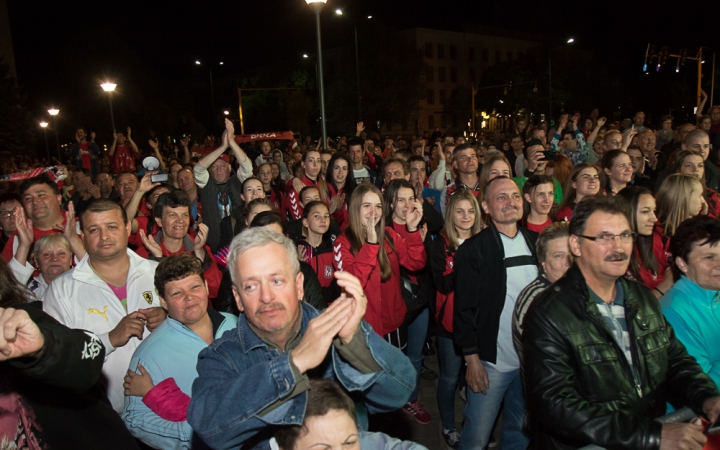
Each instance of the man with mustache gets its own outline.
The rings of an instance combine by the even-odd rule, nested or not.
[[[362,319],[366,311],[367,301],[359,280],[347,272],[334,272],[343,293],[322,313],[302,300],[305,292],[295,244],[282,234],[265,227],[246,229],[231,242],[228,259],[228,268],[232,278],[234,298],[240,311],[237,327],[199,353],[197,368],[198,378],[194,380],[187,418],[192,428],[206,444],[213,448],[245,448],[268,449],[274,426],[301,425],[304,420],[311,378],[327,378],[336,380],[348,391],[355,392],[371,413],[397,410],[407,401],[415,384],[415,370],[407,357],[380,337]]]
[[[461,435],[459,449],[482,449],[487,445],[501,404],[504,399],[504,410],[501,443],[502,448],[524,450],[530,442],[523,432],[524,402],[519,359],[512,340],[512,315],[518,294],[538,276],[536,246],[537,234],[517,225],[523,214],[523,201],[519,188],[512,179],[502,176],[490,180],[483,191],[482,208],[491,218],[491,225],[462,244],[455,255],[456,280],[454,320],[454,339],[464,356],[467,366],[466,380],[468,385],[467,400],[463,413],[465,423]]]
[[[706,440],[701,427],[683,423],[662,424],[652,419],[664,415],[667,400],[684,405],[713,422],[720,414],[720,395],[716,386],[676,337],[672,327],[663,316],[659,302],[645,286],[625,278],[634,238],[629,222],[629,209],[620,197],[600,196],[584,199],[576,205],[569,228],[569,245],[575,261],[565,275],[535,298],[524,319],[522,340],[525,384],[534,445],[544,449],[573,449],[592,444],[605,448],[624,449],[701,449]]]

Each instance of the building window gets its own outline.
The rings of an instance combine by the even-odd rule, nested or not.
[[[468,61],[472,61],[471,62],[475,61],[475,48],[473,47],[469,47],[468,50]]]
[[[458,124],[458,116],[456,115],[452,115],[452,126],[453,128],[457,128]]]
[[[514,59],[514,54],[511,50],[507,52],[507,60],[508,62],[512,62]]]
[[[450,81],[453,82],[457,82],[457,68],[453,67],[454,68],[450,68]]]
[[[440,123],[441,128],[447,128],[447,117],[445,114],[441,114],[441,125]]]
[[[440,105],[444,105],[446,100],[446,90],[442,89],[440,90],[439,91],[439,103]]]
[[[429,82],[434,82],[434,67],[430,66],[426,66],[426,81]]]
[[[441,82],[445,82],[446,80],[446,68],[442,67],[439,67],[438,70],[438,81]]]
[[[425,46],[425,57],[428,58],[433,58],[433,44],[431,43],[426,43]]]
[[[501,52],[500,50],[496,50],[495,53],[495,63],[500,63],[501,61]]]
[[[428,118],[428,128],[431,129],[435,128],[435,124],[434,115],[429,115]]]
[[[457,58],[457,46],[455,45],[450,45],[449,48],[449,59],[454,60],[458,59]]]
[[[485,63],[489,63],[489,51],[487,48],[483,48],[482,51],[482,62]]]
[[[434,104],[434,90],[432,89],[428,89],[427,92],[427,104],[430,105]]]
[[[443,59],[445,58],[445,54],[444,50],[445,50],[444,44],[438,44],[437,49],[438,60],[439,59]]]
[[[472,69],[469,69],[469,79],[471,83],[476,83],[476,72],[474,68],[470,68]]]

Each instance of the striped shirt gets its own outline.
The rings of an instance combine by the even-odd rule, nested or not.
[[[591,296],[595,302],[600,313],[619,347],[623,352],[635,378],[637,378],[633,364],[631,345],[629,337],[624,305],[624,290],[621,283],[617,281],[616,286],[616,293],[614,301],[608,304],[604,301],[588,287]]]
[[[522,344],[521,339],[523,331],[523,324],[524,318],[533,300],[551,284],[543,275],[540,275],[523,289],[518,296],[513,313],[513,324],[512,328],[513,342],[522,365]]]

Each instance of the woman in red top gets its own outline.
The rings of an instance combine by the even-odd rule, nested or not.
[[[631,226],[636,235],[632,258],[628,270],[628,277],[642,283],[654,292],[655,297],[659,298],[673,285],[673,279],[669,267],[669,247],[670,239],[665,236],[655,214],[656,203],[651,191],[646,188],[637,186],[629,186],[617,193],[626,200],[631,208]]]
[[[323,294],[327,303],[334,301],[340,293],[334,280],[333,257],[333,243],[326,234],[330,226],[330,215],[327,205],[321,201],[311,201],[305,205],[302,218],[303,232],[303,237],[298,243],[298,254],[300,260],[308,263],[314,271],[323,290]]]
[[[407,216],[408,238],[402,237],[391,228],[385,226],[382,196],[378,188],[368,183],[363,183],[355,189],[349,203],[349,223],[343,234],[334,242],[334,268],[339,271],[348,271],[360,279],[368,299],[365,319],[379,335],[383,336],[394,345],[403,348],[406,337],[402,328],[407,309],[402,296],[400,284],[400,265],[411,271],[423,269],[426,262],[426,254],[418,228],[422,215],[422,206],[416,204]]]
[[[554,183],[552,177],[541,175],[536,175],[527,179],[523,187],[524,211],[523,217],[521,224],[531,231],[539,233],[549,226],[553,223],[550,213],[554,203]]]
[[[272,166],[268,163],[264,163],[259,166],[257,170],[258,179],[261,181],[266,198],[272,206],[273,210],[280,213],[282,212],[282,206],[284,202],[284,195],[281,190],[273,182]]]
[[[575,205],[583,199],[592,196],[597,195],[600,189],[600,175],[597,167],[588,163],[582,163],[575,166],[564,188],[563,200],[558,209],[556,216],[557,220],[569,222],[571,219]]]
[[[330,215],[337,221],[342,231],[346,228],[349,222],[348,217],[348,206],[349,200],[356,186],[353,171],[349,169],[352,167],[348,158],[341,153],[335,153],[329,161],[325,178],[328,186],[329,209]]]
[[[477,199],[470,191],[461,190],[452,196],[448,204],[442,235],[432,241],[430,252],[430,264],[435,285],[437,290],[435,307],[438,356],[440,371],[437,392],[437,398],[442,424],[443,436],[448,442],[454,437],[455,429],[455,387],[458,381],[462,362],[461,352],[456,347],[453,341],[453,324],[455,277],[453,262],[454,255],[457,249],[463,242],[481,231],[482,226]]]
[[[675,163],[673,167],[673,173],[680,173],[693,176],[701,182],[704,188],[703,195],[708,205],[708,215],[715,218],[720,218],[720,198],[715,190],[705,186],[705,164],[702,155],[692,150],[682,150],[675,156]]]

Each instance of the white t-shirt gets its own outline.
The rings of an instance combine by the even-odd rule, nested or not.
[[[538,276],[537,266],[532,264],[517,266],[506,268],[507,285],[505,302],[501,313],[497,343],[497,358],[495,364],[485,362],[501,373],[520,369],[520,362],[512,338],[512,319],[517,297],[522,290]],[[517,256],[528,256],[532,255],[523,235],[518,231],[514,238],[510,238],[500,233],[506,259]]]
[[[363,167],[361,170],[357,170],[353,169],[354,177],[357,184],[360,184],[364,182],[370,182],[370,175],[367,169],[368,168]]]

